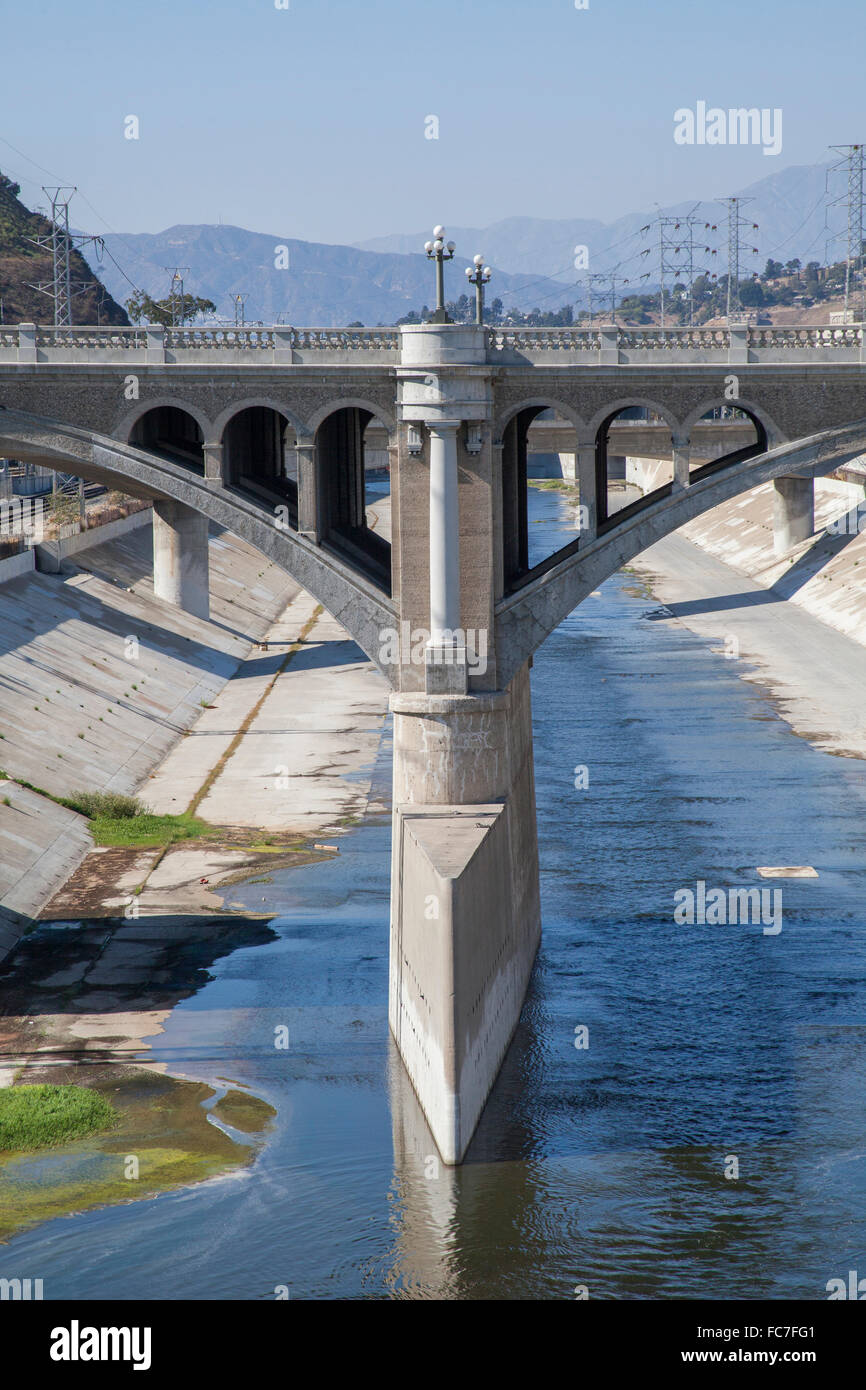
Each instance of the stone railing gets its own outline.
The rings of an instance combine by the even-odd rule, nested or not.
[[[46,327],[23,324],[0,328],[0,365],[116,365],[125,368],[136,365],[283,366],[398,365],[402,357],[400,328],[296,328],[288,326],[201,327]],[[607,366],[673,363],[679,366],[709,364],[866,363],[866,348],[862,326],[760,327],[734,324],[717,328],[622,327],[602,324],[594,327],[543,328],[489,327],[483,333],[485,360],[497,366]]]
[[[328,328],[297,329],[287,326],[212,327],[208,326],[160,327],[49,327],[25,324],[0,329],[0,364],[64,364],[133,366],[190,364],[270,366],[315,363],[338,365],[360,361],[371,365],[397,363],[400,345],[399,328],[332,329]]]
[[[505,365],[566,365],[570,363],[616,365],[661,364],[662,360],[684,366],[711,363],[725,364],[772,363],[866,363],[866,351],[862,326],[828,327],[761,327],[733,324],[729,327],[623,327],[603,324],[592,330],[568,328],[530,329],[489,329],[487,337],[489,359]]]

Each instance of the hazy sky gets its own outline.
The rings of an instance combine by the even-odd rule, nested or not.
[[[434,224],[483,225],[511,215],[613,218],[630,210],[730,193],[785,166],[821,161],[830,145],[866,139],[863,87],[866,12],[863,0],[593,0],[581,11],[572,0],[442,0],[287,0],[197,0],[27,0],[0,0],[3,64],[0,135],[53,176],[0,143],[0,168],[18,177],[28,203],[43,201],[40,186],[58,179],[78,185],[99,216],[79,197],[71,205],[75,224],[91,231],[158,231],[174,223],[227,222],[282,236],[342,243]],[[677,145],[673,140],[674,110],[707,106],[782,109],[783,151],[773,158],[754,146]],[[138,116],[140,139],[125,139],[124,120]],[[438,118],[438,139],[425,139],[429,116]]]

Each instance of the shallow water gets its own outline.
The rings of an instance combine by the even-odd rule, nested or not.
[[[866,908],[864,904],[866,765],[816,752],[787,728],[756,688],[681,626],[644,616],[658,606],[626,575],[615,578],[568,619],[537,654],[532,676],[544,928],[542,947],[518,1032],[467,1160],[458,1171],[443,1169],[388,1041],[387,1014],[389,824],[368,824],[342,839],[340,859],[274,875],[274,883],[232,888],[232,899],[278,910],[277,941],[235,951],[211,966],[212,982],[175,1009],[153,1055],[187,1077],[244,1082],[278,1109],[274,1130],[252,1170],[182,1192],[49,1223],[0,1249],[0,1274],[44,1278],[46,1298],[267,1299],[283,1284],[293,1298],[392,1297],[572,1298],[579,1284],[593,1297],[826,1297],[826,1280],[866,1266]],[[773,937],[756,925],[680,926],[673,922],[673,893],[702,879],[710,886],[783,889],[783,929]],[[568,538],[558,497],[532,490],[533,544]],[[813,864],[820,879],[760,884],[753,869],[765,864]],[[376,778],[387,787],[390,750],[383,746]],[[275,1048],[275,1029],[289,1028],[290,1048]],[[577,766],[588,768],[589,788],[574,788]],[[573,1045],[580,1025],[589,1028],[588,1050]],[[724,1177],[732,1155],[740,1163],[737,1180]]]

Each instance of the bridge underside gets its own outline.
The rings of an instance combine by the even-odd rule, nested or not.
[[[418,596],[410,561],[420,564],[428,537],[419,500],[431,474],[406,451],[401,453],[395,522],[401,545],[395,601],[389,598],[390,558],[365,532],[363,481],[364,412],[356,408],[318,429],[316,467],[311,473],[312,441],[296,439],[297,469],[287,478],[284,440],[264,420],[251,418],[227,440],[228,458],[214,477],[206,451],[201,472],[192,432],[179,442],[166,417],[137,445],[0,409],[0,453],[62,469],[154,501],[175,563],[176,601],[195,602],[202,575],[184,573],[183,556],[199,546],[208,519],[239,535],[283,567],[339,621],[394,686],[394,795],[390,1009],[391,1028],[444,1160],[462,1161],[518,1019],[541,932],[528,665],[533,652],[583,598],[642,550],[707,510],[766,481],[780,479],[779,503],[793,543],[809,524],[808,491],[811,479],[866,451],[866,421],[751,456],[725,459],[650,496],[626,513],[610,516],[532,573],[521,545],[521,478],[525,484],[527,415],[504,440],[501,474],[489,464],[488,485],[471,494],[482,505],[499,490],[500,529],[470,527],[463,614],[481,578],[477,552],[489,569],[496,535],[505,553],[498,600],[492,605],[488,678],[493,688],[438,695],[419,688],[408,657],[383,651],[382,632],[426,618],[426,609],[409,606]],[[252,471],[237,463],[253,451],[268,464]],[[465,475],[473,465],[471,455],[462,455]],[[311,506],[310,480],[321,490]]]

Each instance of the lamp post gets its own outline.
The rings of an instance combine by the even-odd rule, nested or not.
[[[478,253],[473,259],[474,273],[472,267],[467,267],[465,273],[469,282],[475,286],[476,292],[476,325],[483,325],[484,292],[483,287],[491,278],[491,268],[484,265],[484,257]]]
[[[425,250],[428,258],[436,262],[436,309],[431,318],[432,323],[447,323],[451,322],[445,310],[444,289],[444,262],[453,258],[456,247],[454,242],[444,243],[445,229],[441,226],[437,226],[433,232],[434,241],[425,242]]]

